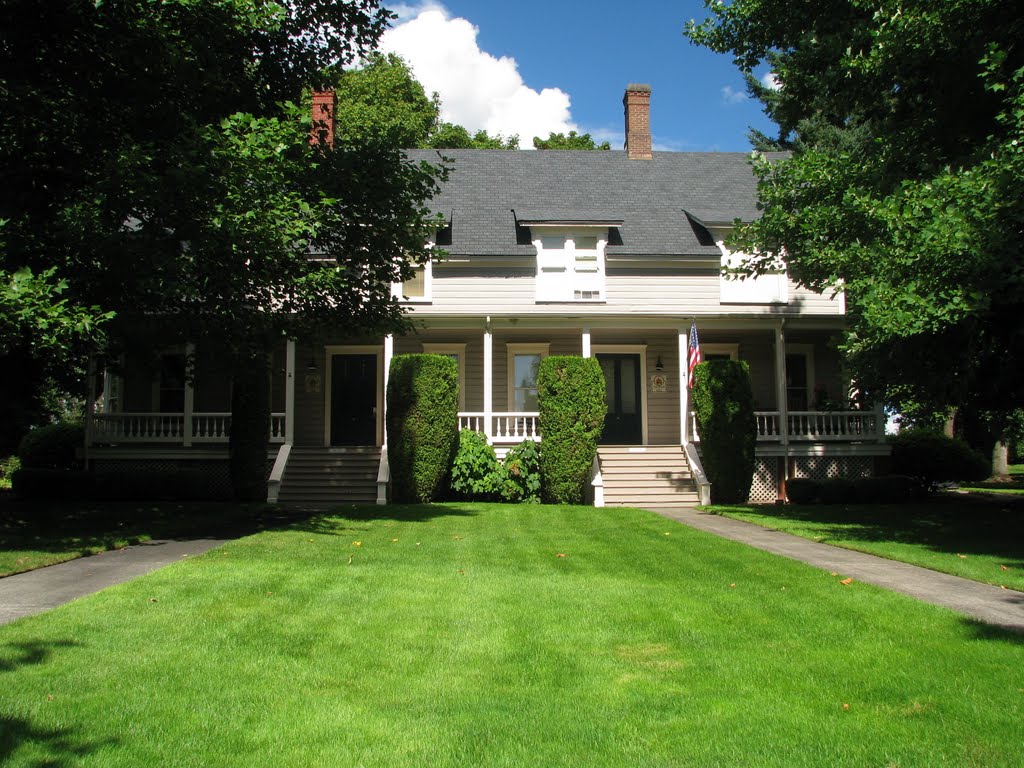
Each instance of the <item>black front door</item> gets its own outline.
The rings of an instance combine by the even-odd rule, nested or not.
[[[607,412],[600,443],[605,444],[640,444],[642,440],[642,419],[640,363],[640,356],[636,354],[597,354],[606,382],[606,398]]]
[[[331,391],[330,444],[337,446],[376,445],[377,427],[377,355],[337,354],[331,357]]]

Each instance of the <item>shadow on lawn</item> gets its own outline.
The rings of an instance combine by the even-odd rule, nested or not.
[[[378,521],[411,522],[409,523],[423,522],[445,517],[475,517],[478,513],[470,509],[444,504],[414,504],[410,505],[390,504],[388,505],[342,505],[307,516],[299,516],[298,510],[287,522],[283,520],[280,529],[296,530],[305,532],[332,535],[340,535],[351,531],[351,527],[346,523],[354,523]]]
[[[1015,645],[1024,645],[1024,626],[1006,626],[994,625],[972,619],[963,618],[964,623],[971,632],[974,638],[980,640],[990,640],[1006,642]]]
[[[945,554],[988,555],[1000,558],[1007,567],[1024,568],[1024,500],[966,496],[940,496],[925,502],[896,505],[805,505],[783,506],[761,511],[776,518],[813,523],[822,542],[895,542],[915,544]]]
[[[72,728],[50,728],[36,724],[27,718],[4,715],[0,717],[0,764],[5,764],[17,752],[25,748],[32,759],[31,765],[57,768],[77,764],[81,758],[113,743],[110,739],[99,741],[89,741]],[[47,662],[55,649],[82,646],[79,642],[71,640],[57,641],[33,641],[0,645],[0,673],[15,671],[25,666],[41,664]],[[47,705],[52,700],[47,694]],[[24,702],[29,706],[36,702]]]

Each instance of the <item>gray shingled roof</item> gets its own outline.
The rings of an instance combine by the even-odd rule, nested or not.
[[[716,256],[720,253],[714,245],[701,245],[692,218],[705,223],[751,220],[758,216],[755,197],[756,182],[746,153],[691,153],[655,152],[652,160],[629,160],[624,151],[530,151],[450,150],[409,150],[410,159],[437,162],[439,153],[450,159],[451,173],[440,194],[433,199],[431,208],[452,219],[452,243],[444,249],[454,255],[534,255],[534,247],[516,244],[515,220],[620,222],[621,244],[608,245],[607,254],[646,256],[689,255]]]

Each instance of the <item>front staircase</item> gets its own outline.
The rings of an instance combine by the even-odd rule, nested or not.
[[[381,452],[379,448],[362,447],[326,448],[293,447],[281,484],[278,499],[279,503],[325,507],[340,504],[374,504],[377,497],[377,478]]]
[[[604,501],[606,506],[628,506],[654,510],[667,510],[699,504],[699,496],[682,448],[678,446],[599,446],[598,453],[604,488]]]

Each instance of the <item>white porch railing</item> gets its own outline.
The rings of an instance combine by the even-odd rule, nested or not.
[[[182,413],[131,412],[127,413],[97,413],[92,415],[90,426],[90,443],[95,444],[124,443],[169,443],[187,445],[194,443],[227,443],[230,435],[231,414],[227,412],[195,412],[189,417],[190,427],[186,429],[186,415]],[[286,415],[282,413],[271,413],[270,443],[284,443],[286,428]]]
[[[877,441],[884,437],[884,421],[877,411],[792,411],[787,414],[786,435],[789,441],[830,442]],[[758,442],[780,441],[782,437],[781,414],[777,411],[755,411],[757,435]],[[699,441],[696,419],[691,413],[693,440]]]
[[[489,434],[492,443],[499,444],[515,444],[527,440],[539,441],[541,439],[538,427],[539,412],[492,412],[491,417],[491,430],[485,429],[487,415],[483,412],[460,412],[458,415],[459,429],[469,429]]]

